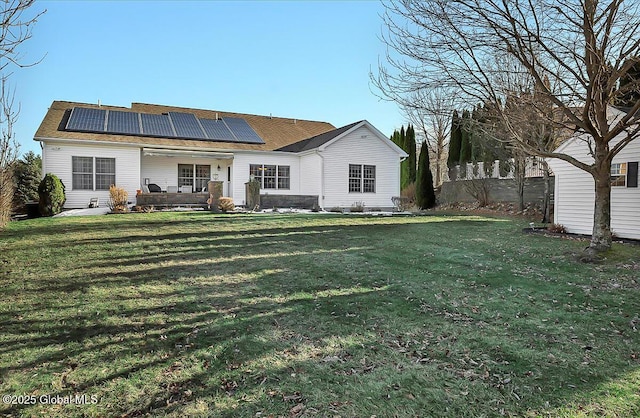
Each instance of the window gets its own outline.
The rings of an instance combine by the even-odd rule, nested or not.
[[[626,186],[627,163],[611,163],[611,186]]]
[[[208,183],[211,178],[211,165],[196,165],[195,168],[196,177],[195,178],[195,182],[196,192],[200,192],[206,188]]]
[[[72,188],[75,190],[93,190],[93,157],[74,157],[72,159]]]
[[[85,157],[72,156],[72,189],[77,190],[109,190],[110,186],[116,184],[116,179],[115,158]]]
[[[290,189],[290,167],[288,166],[278,166],[278,189]]]
[[[361,192],[362,190],[361,186],[362,176],[362,165],[357,165],[349,164],[349,192]]]
[[[276,189],[276,165],[264,165],[263,168],[263,189]]]
[[[211,178],[211,165],[178,164],[178,188],[185,186],[190,186],[194,192],[200,192],[206,188]]]
[[[96,190],[109,190],[110,186],[115,184],[115,158],[97,158],[97,156],[95,160],[96,172],[95,180],[96,186]]]
[[[185,186],[189,186],[193,187],[194,183],[194,166],[190,164],[178,164],[178,188]]]
[[[376,167],[371,165],[363,165],[363,193],[375,193]]]
[[[257,164],[250,164],[250,176],[259,181],[262,189],[290,189],[290,166],[265,165]]]
[[[376,166],[372,165],[367,165],[349,164],[349,178],[348,182],[349,188],[349,192],[354,193],[375,193],[376,173]]]

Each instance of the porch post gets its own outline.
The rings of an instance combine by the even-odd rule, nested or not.
[[[207,189],[209,192],[209,199],[206,201],[209,205],[209,209],[213,212],[220,212],[219,205],[219,200],[222,196],[223,186],[223,181],[209,181],[207,185]]]

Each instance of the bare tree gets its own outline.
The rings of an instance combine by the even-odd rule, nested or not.
[[[383,94],[391,96],[409,94],[413,91],[445,86],[458,88],[462,98],[475,103],[503,103],[509,92],[492,83],[495,78],[510,73],[511,68],[497,68],[487,64],[495,56],[509,56],[516,60],[533,81],[540,97],[553,106],[552,116],[548,120],[555,131],[574,130],[588,134],[581,137],[589,146],[592,161],[585,161],[574,156],[547,150],[519,136],[517,127],[521,119],[510,119],[508,114],[501,115],[506,126],[510,128],[513,144],[536,156],[562,159],[590,174],[595,183],[594,226],[589,250],[591,254],[610,248],[612,237],[610,225],[610,170],[612,158],[639,135],[640,128],[636,115],[640,109],[640,101],[635,102],[629,112],[615,120],[611,118],[610,105],[622,94],[618,88],[621,79],[626,78],[640,52],[640,3],[635,1],[611,0],[607,1],[591,0],[534,0],[530,1],[508,0],[392,0],[385,4],[383,40],[389,47],[385,65],[381,65],[373,81]],[[625,85],[626,92],[639,90],[639,80]]]
[[[10,69],[14,67],[23,67],[33,65],[37,63],[25,64],[19,46],[32,36],[32,27],[44,11],[31,17],[25,17],[25,13],[33,4],[35,0],[3,0],[0,4],[0,17],[1,21],[0,30],[0,228],[5,226],[10,218],[14,189],[13,176],[13,166],[18,157],[19,145],[16,140],[13,128],[19,113],[19,108],[14,105],[14,91],[9,87]]]
[[[452,117],[455,100],[455,96],[452,91],[440,88],[425,90],[420,90],[408,96],[408,100],[402,103],[402,107],[408,119],[417,129],[418,142],[426,141],[431,156],[434,162],[433,168],[436,188],[442,184],[446,166],[446,152],[451,130]]]

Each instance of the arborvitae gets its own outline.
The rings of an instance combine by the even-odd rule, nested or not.
[[[434,207],[436,203],[435,194],[433,184],[433,179],[430,167],[428,148],[426,141],[422,143],[418,164],[416,184],[416,203],[420,209],[428,209]]]
[[[469,112],[465,110],[463,113],[462,121],[461,138],[461,144],[459,162],[461,165],[466,163],[471,162],[471,148],[470,133],[468,128],[470,116]]]
[[[454,110],[452,120],[451,134],[450,139],[448,156],[447,163],[448,168],[452,168],[459,164],[461,147],[462,133],[461,120],[460,120],[458,112]]]
[[[408,184],[415,182],[416,180],[417,163],[416,158],[416,150],[415,131],[412,125],[409,125],[406,132],[406,151],[409,155],[407,159],[409,161],[408,178]]]
[[[406,188],[409,184],[409,167],[410,163],[409,160],[409,156],[403,161],[401,163],[401,181],[400,185],[402,190]],[[406,141],[406,133],[404,127],[405,126],[401,126],[400,135],[399,133],[400,138],[400,142],[399,146],[409,155],[409,148]]]

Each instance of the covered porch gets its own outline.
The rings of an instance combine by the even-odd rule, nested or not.
[[[138,205],[170,206],[187,205],[207,205],[206,201],[210,197],[207,187],[208,181],[215,181],[221,189],[222,196],[230,196],[232,189],[233,154],[224,152],[201,151],[170,149],[142,148],[141,152],[140,163],[140,192],[136,195]]]

